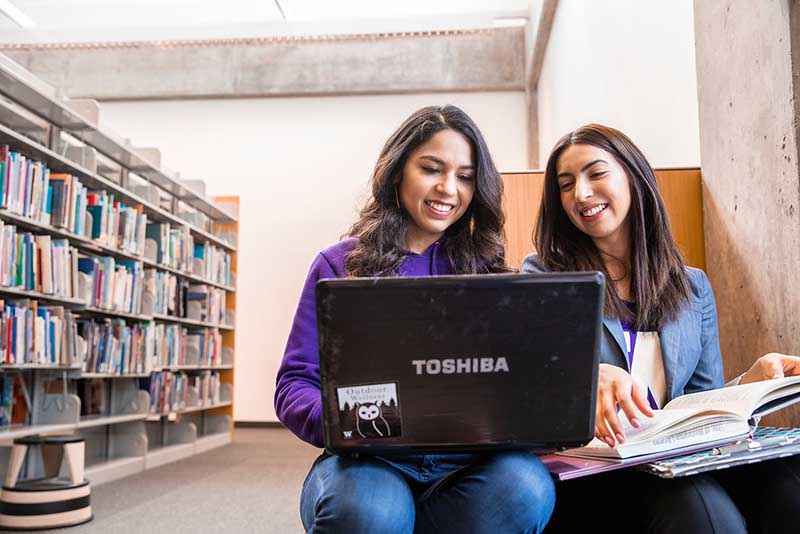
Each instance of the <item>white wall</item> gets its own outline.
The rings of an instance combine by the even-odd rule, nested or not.
[[[643,150],[654,166],[700,166],[699,136],[692,0],[607,0],[601,1],[559,0],[539,84],[540,163],[543,168],[553,144],[564,134],[588,122],[599,122],[622,130]]]
[[[208,195],[241,195],[235,379],[235,419],[239,421],[277,421],[273,408],[274,383],[301,288],[313,256],[347,230],[364,198],[373,166],[386,137],[413,111],[424,105],[450,103],[461,106],[480,126],[500,169],[524,169],[527,138],[524,92],[231,100],[208,100],[104,103],[101,107],[102,125],[127,136],[137,145],[160,147],[164,165],[179,172],[186,178],[206,180]]]

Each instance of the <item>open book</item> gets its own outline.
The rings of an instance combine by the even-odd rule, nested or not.
[[[727,440],[731,441],[749,434],[762,416],[794,403],[800,400],[800,376],[796,376],[728,387],[681,396],[669,402],[651,418],[641,416],[639,429],[632,427],[622,411],[619,417],[624,429],[625,442],[612,448],[595,437],[587,446],[558,452],[559,455],[612,460],[623,460],[642,455],[652,455],[704,444],[715,444]],[[750,423],[751,419],[755,420],[752,427]]]

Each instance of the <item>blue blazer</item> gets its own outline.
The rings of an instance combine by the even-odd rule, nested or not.
[[[724,386],[721,352],[719,342],[717,311],[713,291],[706,275],[702,270],[690,267],[685,267],[691,288],[690,300],[681,311],[676,319],[664,325],[658,333],[660,341],[666,381],[668,401],[685,394],[717,388]],[[604,316],[599,359],[601,363],[613,364],[629,371],[626,354],[626,345],[620,320],[616,318]],[[520,273],[535,273],[548,271],[540,262],[536,253],[525,257]]]

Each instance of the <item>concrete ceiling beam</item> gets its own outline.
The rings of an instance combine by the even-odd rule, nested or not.
[[[347,95],[461,91],[525,90],[525,29],[520,27],[482,30],[340,37],[252,39],[229,40],[55,45],[22,45],[0,49],[23,66],[72,97],[112,100]]]

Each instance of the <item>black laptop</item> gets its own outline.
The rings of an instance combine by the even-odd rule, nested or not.
[[[487,449],[528,449],[583,445],[593,437],[599,349],[603,313],[604,279],[600,272],[581,273],[529,274],[321,280],[316,287],[325,447],[336,454],[381,453],[454,452]]]

